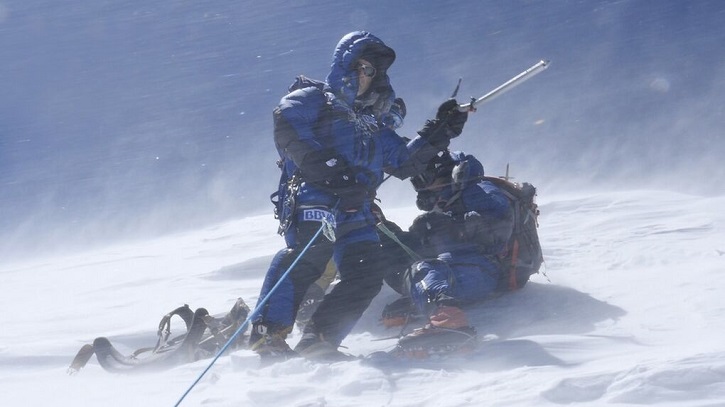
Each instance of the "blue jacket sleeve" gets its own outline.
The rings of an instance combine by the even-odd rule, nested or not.
[[[508,199],[501,190],[492,183],[487,181],[482,181],[474,186],[468,187],[464,190],[462,198],[466,211],[475,211],[499,219],[505,219],[509,217],[510,213],[510,205]]]
[[[405,179],[417,175],[425,170],[430,160],[439,152],[438,148],[432,145],[420,136],[417,136],[408,142],[392,130],[386,128],[381,134],[381,139],[384,146],[384,171],[387,173],[400,179]]]

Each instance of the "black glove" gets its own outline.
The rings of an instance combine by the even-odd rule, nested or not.
[[[412,224],[409,228],[410,232],[415,235],[425,244],[427,244],[431,237],[437,237],[449,240],[455,233],[456,226],[455,221],[449,213],[435,212],[427,212],[415,218]]]
[[[417,193],[416,204],[417,208],[423,211],[430,211],[434,209],[437,202],[438,202],[439,198],[438,194],[435,192],[427,190],[422,190]]]
[[[355,174],[344,158],[331,149],[324,149],[311,152],[306,155],[300,167],[304,180],[324,188],[335,190],[347,188],[356,184]]]
[[[468,116],[468,112],[462,112],[458,111],[458,102],[454,99],[450,99],[440,105],[435,119],[431,120],[427,120],[422,129],[418,131],[418,134],[425,139],[432,145],[441,150],[446,149],[450,143],[450,140],[460,135]]]
[[[451,137],[449,138],[455,138],[461,134],[468,117],[468,112],[466,111],[462,112],[458,110],[458,102],[454,99],[450,99],[439,106],[436,117],[440,121],[447,123]]]

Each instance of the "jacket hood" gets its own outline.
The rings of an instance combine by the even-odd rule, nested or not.
[[[450,153],[452,159],[455,164],[451,171],[452,189],[455,191],[461,190],[472,184],[478,183],[484,175],[484,168],[481,162],[472,155],[466,154],[460,151],[456,151]]]
[[[367,31],[355,31],[344,36],[337,45],[334,52],[330,72],[327,77],[326,81],[332,92],[348,104],[353,105],[357,96],[358,86],[358,73],[355,68],[358,59],[363,58],[372,63],[377,71],[370,89],[363,97],[371,98],[369,94],[373,94],[371,105],[375,105],[376,114],[387,113],[395,98],[394,92],[391,86],[387,71],[395,59],[395,53],[393,49],[384,44],[382,40]]]

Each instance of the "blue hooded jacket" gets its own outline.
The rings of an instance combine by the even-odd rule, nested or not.
[[[374,224],[374,217],[370,212],[370,204],[386,172],[401,179],[407,178],[424,170],[429,160],[439,151],[419,136],[408,142],[388,127],[383,124],[395,97],[387,72],[395,58],[395,52],[374,35],[364,31],[356,31],[344,36],[337,45],[334,52],[330,71],[325,82],[299,88],[284,96],[274,111],[275,143],[283,163],[283,179],[302,174],[302,183],[297,196],[297,205],[335,207],[338,199],[333,190],[327,189],[314,182],[313,167],[305,168],[306,159],[313,154],[323,151],[333,151],[345,160],[348,167],[353,169],[357,183],[364,186],[368,191],[369,198],[356,216],[358,221],[368,224]],[[361,57],[373,64],[377,71],[369,90],[363,95],[357,96],[359,75],[356,64]]]
[[[479,301],[495,291],[504,272],[500,264],[492,259],[504,248],[505,240],[497,239],[499,232],[492,227],[500,228],[503,235],[510,234],[511,220],[511,206],[504,192],[490,181],[482,180],[484,173],[483,165],[473,156],[458,152],[450,152],[437,174],[430,174],[428,179],[445,176],[452,181],[436,194],[443,205],[428,213],[418,217],[411,228],[419,236],[425,237],[430,247],[425,249],[432,251],[437,260],[427,260],[414,264],[414,269],[425,277],[411,285],[409,295],[419,311],[423,312],[429,304],[435,303],[441,298],[453,299],[461,304]],[[469,222],[481,222],[486,226],[483,232],[485,239],[468,240],[476,236],[469,236]]]

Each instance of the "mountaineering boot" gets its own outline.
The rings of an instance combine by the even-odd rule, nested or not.
[[[253,324],[253,328],[249,338],[250,349],[257,353],[264,360],[285,360],[299,356],[298,354],[289,347],[285,340],[290,329],[280,329],[274,330],[262,324]]]
[[[324,340],[320,334],[309,332],[304,334],[298,343],[295,347],[294,351],[301,356],[312,361],[329,363],[333,362],[354,360],[358,358],[351,355],[338,351],[336,346]]]
[[[476,345],[477,334],[475,328],[469,326],[464,313],[460,308],[448,306],[441,306],[431,315],[429,324],[422,328],[417,329],[400,339],[393,353],[399,357],[418,359],[424,359],[434,357],[442,357],[452,354],[462,354],[473,351]]]
[[[384,307],[382,313],[382,323],[387,328],[406,325],[409,321],[413,321],[417,319],[421,316],[417,312],[409,297],[402,297]]]

